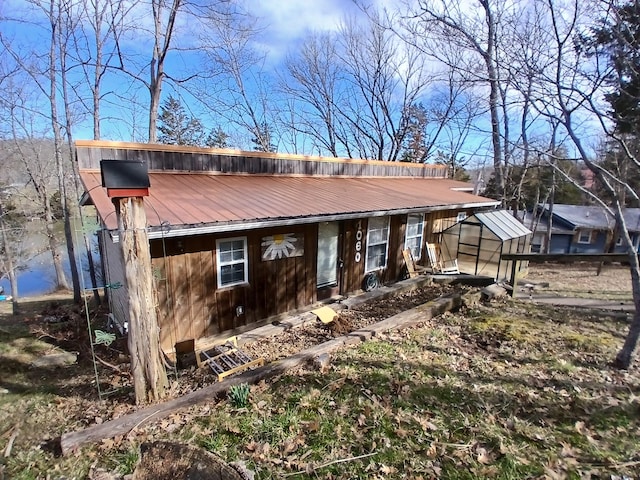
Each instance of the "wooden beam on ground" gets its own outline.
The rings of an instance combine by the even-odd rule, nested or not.
[[[332,352],[346,345],[360,343],[384,331],[406,328],[430,319],[447,311],[460,307],[462,303],[461,294],[453,294],[400,313],[375,324],[302,351],[292,356],[252,370],[241,373],[236,376],[208,386],[177,399],[143,408],[131,414],[75,432],[64,434],[59,438],[62,455],[66,455],[76,450],[83,445],[130,433],[134,429],[166,417],[178,410],[206,402],[211,402],[224,393],[232,386],[243,383],[254,384],[262,380],[277,376],[293,368],[301,366],[320,355]]]

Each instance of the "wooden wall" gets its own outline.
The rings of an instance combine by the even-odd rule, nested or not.
[[[225,334],[229,335],[249,329],[270,317],[306,307],[317,301],[316,288],[317,224],[255,230],[219,235],[202,235],[189,237],[151,240],[152,263],[158,296],[159,320],[161,327],[161,344],[166,351],[172,351],[176,342]],[[365,272],[367,223],[366,219],[348,220],[342,223],[343,242],[340,258],[345,262],[340,276],[343,295],[361,290]],[[217,289],[216,239],[238,237],[247,236],[249,265],[248,284]],[[404,271],[403,251],[407,214],[390,217],[390,231],[387,267],[377,273],[382,283],[392,283],[401,279]],[[302,233],[304,240],[304,256],[267,261],[262,260],[261,241],[264,236],[285,233]],[[428,212],[425,217],[423,242],[439,240],[439,232],[456,222],[457,211]],[[361,241],[359,262],[356,257],[358,237]],[[244,313],[238,316],[235,309],[242,305]],[[421,262],[427,264],[427,254],[423,252]]]
[[[222,235],[209,235],[155,240],[151,241],[152,265],[158,294],[159,322],[161,326],[161,345],[167,351],[171,351],[177,342],[218,335],[224,332],[239,332],[264,319],[309,305],[316,301],[316,271],[317,225],[308,225],[255,231]],[[246,236],[248,244],[248,284],[225,288],[217,289],[216,239]],[[261,237],[278,233],[297,233],[304,234],[305,256],[266,261],[261,260]],[[238,316],[235,309],[240,305],[243,309],[243,314]]]
[[[388,177],[447,178],[447,167],[439,165],[429,165],[401,162],[378,161],[357,159],[343,159],[294,155],[185,147],[152,144],[133,144],[121,142],[77,141],[76,152],[80,169],[99,170],[101,159],[146,161],[150,171],[177,171],[227,173],[293,175]]]
[[[425,238],[424,242],[435,243],[440,243],[441,232],[454,225],[457,223],[457,214],[464,211],[468,216],[474,213],[473,209],[462,210],[458,209],[456,210],[444,210],[429,212],[425,215]],[[422,259],[426,257],[424,250],[423,252]]]
[[[364,276],[365,263],[366,257],[366,244],[367,222],[366,218],[365,219],[352,220],[344,221],[344,234],[342,258],[344,261],[344,265],[341,276],[343,293],[355,292],[361,289]],[[361,258],[357,261],[357,241],[361,241],[359,253]],[[361,231],[361,240],[356,240],[360,238],[357,231]]]

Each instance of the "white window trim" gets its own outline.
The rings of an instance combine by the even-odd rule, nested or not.
[[[216,239],[216,257],[217,279],[217,285],[218,289],[231,287],[239,285],[243,285],[248,283],[248,254],[247,237],[234,237],[230,238]],[[244,280],[239,282],[230,283],[221,285],[222,277],[221,271],[222,266],[231,265],[239,263],[241,261],[222,262],[220,258],[220,243],[237,241],[239,240],[243,240],[244,257],[242,261],[244,272]]]
[[[578,235],[578,238],[577,243],[580,244],[591,244],[592,240],[593,230],[581,230]],[[583,241],[582,235],[588,233],[589,236],[587,241]]]
[[[458,223],[466,219],[468,215],[467,214],[466,212],[458,212],[456,219],[456,223]]]
[[[409,239],[418,238],[420,239],[419,244],[418,256],[414,256],[414,260],[419,260],[421,257],[423,241],[424,229],[424,214],[407,214],[407,225],[405,233],[405,249],[408,248],[407,245]],[[408,229],[409,222],[410,217],[417,217],[420,216],[420,223],[422,226],[419,235],[409,235],[409,227]]]
[[[388,216],[386,217],[382,217],[387,219],[387,236],[385,242],[370,243],[370,228],[371,223],[368,221],[367,230],[367,241],[365,253],[366,254],[365,261],[365,273],[380,270],[386,268],[388,260],[389,239],[390,233],[390,217]],[[384,243],[385,245],[385,260],[384,265],[375,267],[370,269],[368,265],[368,258],[369,260],[368,250],[370,246],[380,245]]]
[[[618,236],[615,244],[617,246],[621,246],[622,244],[622,236],[620,236],[622,235]]]

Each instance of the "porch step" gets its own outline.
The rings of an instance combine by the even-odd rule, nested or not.
[[[234,336],[228,339],[224,344],[216,346],[207,351],[201,351],[196,355],[198,366],[204,365],[208,365],[211,369],[218,377],[218,381],[222,381],[226,377],[253,367],[264,365],[264,358],[253,359],[245,352],[238,348],[237,337]]]

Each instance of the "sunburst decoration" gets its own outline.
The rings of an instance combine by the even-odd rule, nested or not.
[[[278,234],[262,238],[262,260],[272,260],[300,256],[304,255],[303,242],[303,237],[292,233],[290,234]]]

